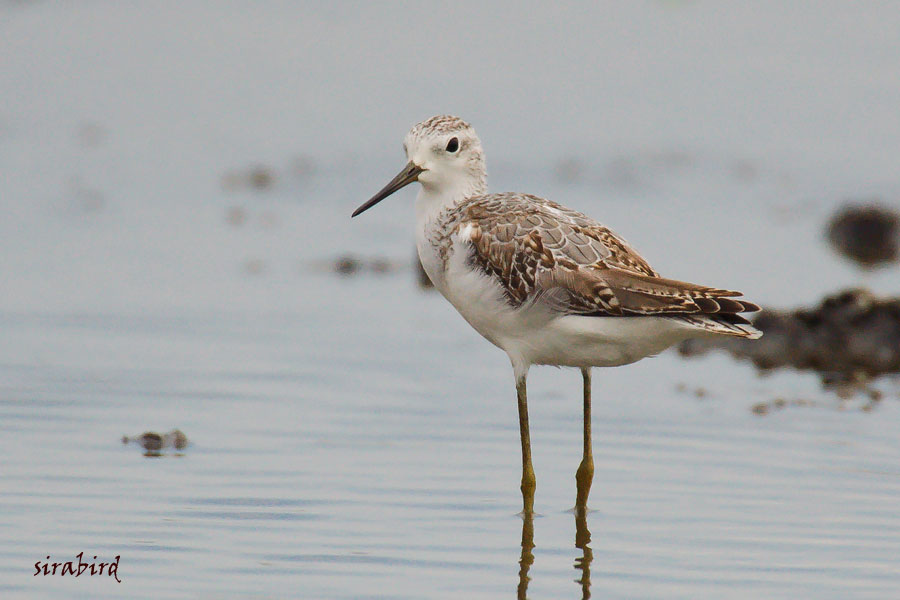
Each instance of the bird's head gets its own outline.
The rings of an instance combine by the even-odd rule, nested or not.
[[[415,124],[405,137],[404,146],[408,161],[403,170],[372,198],[353,212],[354,217],[370,208],[396,191],[417,180],[428,193],[453,199],[460,199],[484,191],[486,175],[484,156],[480,140],[471,125],[456,116],[440,115]]]

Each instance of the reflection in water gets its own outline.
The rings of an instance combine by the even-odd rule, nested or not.
[[[581,578],[574,581],[580,584],[582,589],[582,600],[585,600],[591,597],[590,590],[590,566],[593,559],[592,550],[588,545],[591,540],[591,534],[587,527],[586,510],[575,510],[575,516],[576,528],[575,547],[582,550],[582,556],[575,559],[574,568],[581,571]]]
[[[575,547],[582,551],[582,555],[574,560],[574,568],[581,571],[581,577],[573,581],[581,585],[582,595],[582,600],[590,599],[590,568],[593,558],[592,550],[589,546],[591,539],[591,534],[587,526],[586,510],[575,510],[576,533],[575,538]],[[521,541],[521,551],[519,563],[519,579],[517,589],[517,600],[523,600],[527,598],[527,588],[530,581],[529,570],[534,561],[534,540],[533,513],[522,513],[523,523]]]
[[[533,549],[534,549],[534,541],[533,512],[526,511],[522,513],[523,523],[521,541],[521,553],[519,563],[520,567],[519,574],[519,580],[517,588],[517,600],[524,600],[527,596],[527,589],[530,578],[528,574],[530,567],[533,563],[534,559]]]

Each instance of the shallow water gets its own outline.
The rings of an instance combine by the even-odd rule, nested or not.
[[[105,580],[31,579],[31,564],[46,555],[121,555],[120,576],[128,597],[273,597],[293,589],[300,597],[497,597],[516,593],[522,522],[519,517],[517,430],[511,382],[504,358],[465,329],[436,297],[419,293],[401,276],[345,281],[321,274],[320,286],[336,289],[365,285],[394,298],[395,312],[374,301],[345,312],[346,324],[313,341],[311,323],[323,314],[42,315],[2,314],[2,325],[20,356],[41,355],[28,362],[6,354],[2,364],[3,481],[3,587],[6,592],[94,597],[124,593]],[[720,356],[689,363],[671,354],[627,368],[597,373],[594,423],[597,470],[589,517],[591,590],[599,597],[720,597],[736,590],[765,597],[888,597],[897,586],[896,556],[900,549],[898,403],[887,400],[874,414],[838,410],[835,401],[760,418],[748,411],[751,401],[785,391]],[[534,597],[578,596],[575,538],[573,473],[579,459],[578,373],[544,370],[532,375],[531,407],[538,492],[529,593]],[[145,458],[137,447],[119,445],[119,435],[178,425],[194,442],[182,455]],[[674,390],[681,381],[706,388],[704,398]]]
[[[0,114],[0,164],[4,164],[0,320],[0,594],[5,598],[424,598],[570,597],[657,598],[887,598],[900,587],[900,406],[896,381],[880,383],[886,398],[867,413],[822,391],[813,375],[783,372],[764,377],[721,354],[685,362],[674,353],[594,375],[594,485],[584,528],[571,513],[581,449],[580,376],[576,371],[535,368],[528,382],[539,517],[530,524],[519,518],[519,440],[511,370],[503,354],[478,337],[440,296],[416,289],[412,268],[411,191],[350,222],[349,213],[399,169],[402,129],[447,98],[405,79],[399,66],[416,64],[397,36],[371,33],[371,23],[394,27],[402,9],[347,17],[274,3],[259,14],[250,5],[58,6],[51,3],[12,3],[1,7],[6,66],[0,84],[9,102]],[[831,210],[848,195],[891,194],[900,188],[890,155],[900,136],[894,113],[900,57],[891,9],[879,17],[846,15],[842,3],[817,3],[812,14],[751,4],[730,15],[703,3],[636,3],[616,15],[655,30],[668,52],[638,49],[625,29],[594,14],[602,50],[620,58],[596,72],[583,81],[622,122],[607,145],[577,123],[598,116],[575,111],[555,97],[527,97],[506,112],[487,101],[486,66],[469,73],[484,45],[463,46],[453,61],[429,46],[428,56],[470,85],[471,98],[454,88],[449,99],[472,112],[487,147],[492,189],[525,189],[552,197],[611,223],[667,276],[745,290],[752,300],[779,307],[808,304],[843,286],[866,284],[883,293],[896,293],[896,269],[861,276],[827,250],[821,232]],[[70,560],[80,551],[101,561],[120,555],[119,584],[104,577],[32,577],[36,560]],[[385,79],[406,99],[394,112],[356,96],[323,102],[362,77],[352,61],[364,61],[363,91]],[[150,458],[121,437],[179,427],[191,446]],[[338,275],[327,267],[345,253],[386,258],[401,267],[385,274]],[[270,189],[230,189],[222,178],[261,161],[275,174]],[[764,105],[805,117],[773,124],[761,108],[733,111],[748,85]],[[359,46],[312,63],[323,30]],[[708,129],[695,133],[698,116],[682,110],[709,76],[720,96],[695,98]],[[300,103],[327,112],[285,117],[301,83],[321,94]],[[817,88],[831,73],[866,85],[829,94]],[[750,407],[777,398],[807,401],[760,417]],[[569,81],[558,59],[537,72],[551,86]],[[805,68],[782,69],[783,33]],[[830,121],[864,94],[869,113]],[[383,57],[369,62],[369,36],[390,44]],[[651,101],[664,74],[673,105]],[[564,35],[531,23],[543,46]],[[832,46],[828,19],[843,23],[840,49]],[[428,23],[468,23],[465,10]],[[657,79],[616,78],[643,66]],[[349,132],[372,127],[359,147]],[[522,114],[538,113],[530,138]],[[758,48],[759,29],[775,38]],[[195,23],[215,24],[201,37]]]

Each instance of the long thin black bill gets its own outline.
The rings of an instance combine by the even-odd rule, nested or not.
[[[351,217],[355,217],[364,212],[395,192],[409,184],[417,181],[419,174],[424,170],[410,161],[399,174],[395,177],[382,189],[369,200],[359,207],[352,213]]]

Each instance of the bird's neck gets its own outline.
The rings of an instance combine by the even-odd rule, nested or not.
[[[416,200],[416,216],[418,224],[425,224],[434,221],[436,217],[446,210],[450,210],[467,199],[487,192],[486,177],[482,177],[461,180],[451,185],[431,186],[422,185]]]

